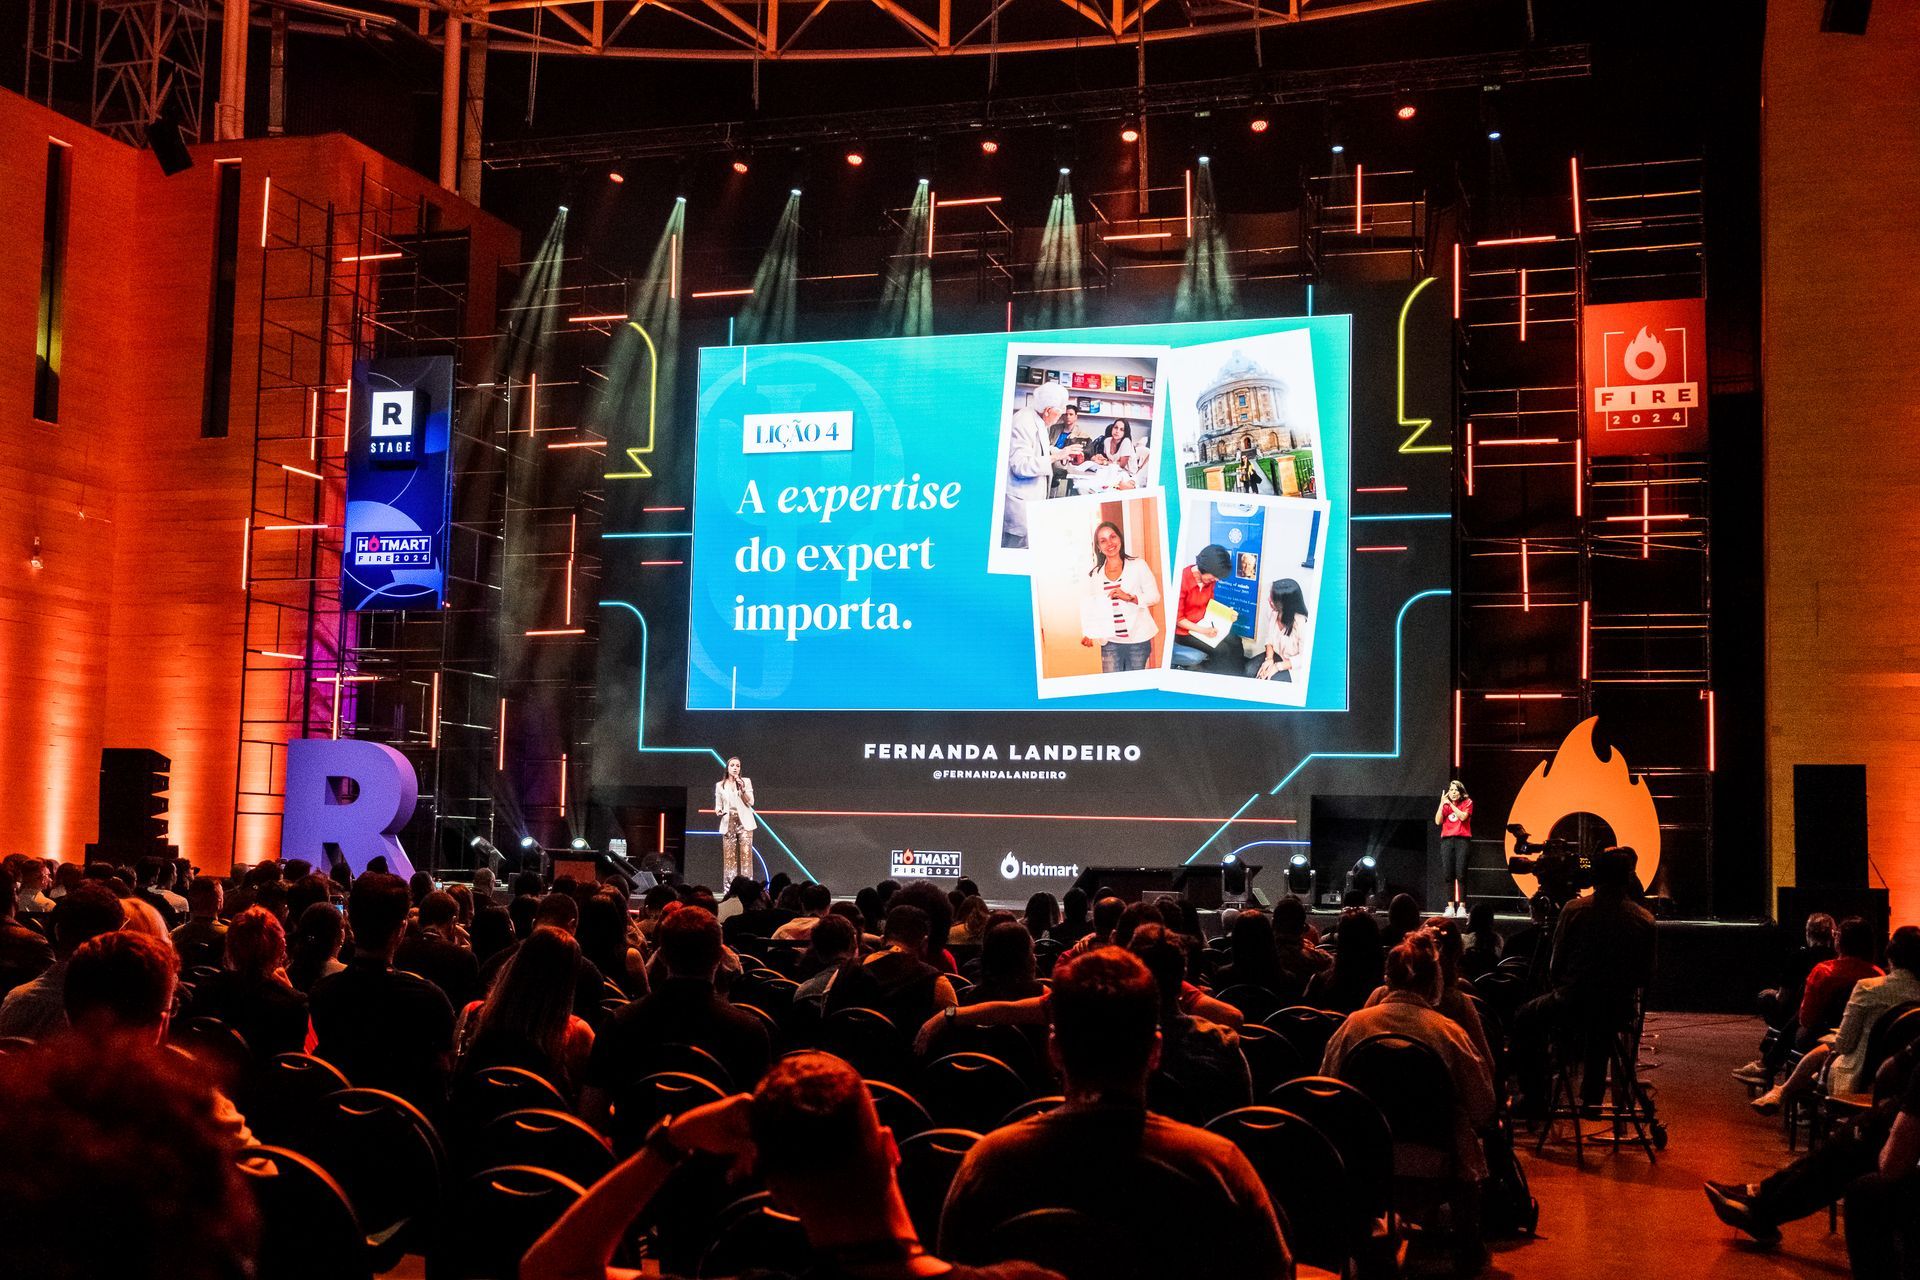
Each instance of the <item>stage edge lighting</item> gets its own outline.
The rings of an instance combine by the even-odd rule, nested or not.
[[[623,184],[625,180],[623,174],[616,170],[609,172],[608,177],[609,181],[617,185]]]
[[[570,842],[570,847],[574,850],[579,851],[583,851],[589,848],[589,842],[583,837],[575,836]]]
[[[1130,144],[1136,143],[1139,139],[1140,133],[1137,127],[1130,123],[1123,128],[1120,135],[1123,142]]]
[[[1256,114],[1249,122],[1249,130],[1257,135],[1265,132],[1270,128],[1270,120],[1263,114]]]
[[[980,148],[983,153],[989,155],[996,154],[1000,148],[1000,144],[998,140],[990,135],[980,140]]]
[[[858,167],[864,164],[865,158],[863,152],[857,148],[847,150],[845,161],[850,167]]]
[[[1417,114],[1417,107],[1409,102],[1399,105],[1395,112],[1396,118],[1402,121],[1408,121],[1414,119]]]

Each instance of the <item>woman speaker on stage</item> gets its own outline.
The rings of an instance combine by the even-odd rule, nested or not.
[[[1470,851],[1472,802],[1460,780],[1452,780],[1443,793],[1434,818],[1435,824],[1441,826],[1441,844],[1443,879],[1452,893],[1446,913],[1448,917],[1467,915],[1462,888]]]
[[[753,810],[754,796],[751,780],[741,775],[741,761],[736,757],[727,760],[726,773],[716,786],[715,805],[717,824],[721,833],[723,854],[722,884],[731,884],[736,876],[754,879],[753,836],[757,823]]]

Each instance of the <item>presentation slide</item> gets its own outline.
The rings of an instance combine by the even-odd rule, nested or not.
[[[619,837],[636,857],[669,841],[692,883],[719,883],[715,782],[735,755],[755,787],[757,866],[851,890],[890,876],[974,877],[1000,902],[1064,890],[1088,865],[1195,866],[1232,856],[1277,870],[1297,851],[1325,862],[1323,884],[1372,849],[1398,878],[1424,875],[1432,804],[1450,776],[1452,325],[1445,289],[1421,279],[1315,291],[1276,285],[1268,318],[853,340],[865,317],[809,315],[792,344],[686,347],[670,354],[673,391],[660,407],[658,446],[609,484],[598,603],[599,674],[588,838]],[[609,423],[610,459],[655,438],[638,415]],[[723,317],[699,331],[709,343],[727,333]]]
[[[954,710],[1339,710],[1346,707],[1351,317],[1339,316],[703,349],[700,354],[686,707],[699,711]]]

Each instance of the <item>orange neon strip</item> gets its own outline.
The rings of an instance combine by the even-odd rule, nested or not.
[[[1529,693],[1488,693],[1482,696],[1488,700],[1562,700],[1567,696],[1560,693],[1527,692]]]
[[[1187,169],[1184,176],[1185,190],[1185,227],[1187,236],[1191,238],[1194,231],[1193,194],[1193,180],[1192,169]]]
[[[937,211],[941,203],[936,197],[932,197],[928,217],[926,247],[927,255],[931,260],[934,256],[935,226],[937,218]]]
[[[563,596],[564,622],[571,627],[572,619],[573,585],[577,537],[577,513],[570,515],[569,550],[565,567],[565,576]]]
[[[302,531],[325,530],[332,526],[322,523],[320,524],[292,524],[260,526],[261,531]]]
[[[1408,491],[1408,487],[1404,485],[1397,486],[1383,486],[1361,487],[1355,489],[1354,493],[1403,493]]]
[[[280,465],[284,471],[318,481],[325,481],[321,474],[282,463]]]
[[[1707,772],[1715,771],[1716,761],[1715,692],[1711,689],[1703,690],[1706,717]]]
[[[257,650],[256,652],[262,656],[272,657],[299,662],[305,661],[303,655],[277,651]]]
[[[242,572],[242,592],[250,591],[250,565],[252,525],[250,517],[243,525]]]
[[[1165,823],[1219,823],[1233,820],[1244,825],[1297,825],[1297,818],[1249,818],[1191,817],[1143,815],[1029,813],[998,813],[959,811],[883,811],[861,810],[787,810],[762,808],[755,812],[778,816],[871,817],[990,819],[1007,819]],[[698,811],[710,816],[714,810],[708,808]]]
[[[1570,168],[1572,203],[1572,224],[1573,232],[1576,237],[1582,234],[1582,221],[1579,160],[1577,156],[1570,156]]]
[[[1584,515],[1584,440],[1576,438],[1575,442],[1574,491],[1574,514],[1578,518]]]
[[[1461,314],[1462,285],[1461,272],[1461,244],[1456,240],[1452,247],[1452,318],[1459,321]]]
[[[993,196],[947,199],[938,199],[934,201],[935,207],[951,207],[992,204],[1001,203],[1002,196]]]
[[[1550,445],[1563,443],[1559,439],[1548,437],[1535,437],[1533,438],[1507,438],[1478,441],[1483,447],[1537,445]]]
[[[1405,552],[1409,548],[1404,545],[1369,545],[1367,546],[1357,546],[1353,549],[1357,552]]]
[[[582,441],[560,442],[552,442],[545,445],[548,450],[598,449],[606,447],[607,442],[598,440],[584,440]]]
[[[332,682],[335,687],[335,695],[332,701],[331,716],[331,737],[337,740],[340,735],[341,675],[336,671]]]
[[[399,259],[404,255],[399,251],[388,251],[379,253],[344,256],[339,260],[343,263],[381,261]]]
[[[1685,513],[1645,513],[1638,515],[1609,516],[1604,518],[1605,523],[1632,523],[1639,524],[1660,521],[1679,521],[1693,518]]]
[[[1527,332],[1528,301],[1527,292],[1528,274],[1527,269],[1523,268],[1519,271],[1518,306],[1518,341],[1526,342]]]
[[[429,748],[437,748],[439,735],[441,672],[435,671],[432,675],[432,703],[429,724]]]
[[[1523,611],[1530,612],[1531,605],[1530,598],[1530,574],[1529,547],[1527,539],[1523,538],[1520,541],[1520,567],[1521,573],[1522,607]]]
[[[679,560],[644,560],[640,562],[641,567],[676,566],[684,565],[684,561]]]
[[[559,817],[566,817],[567,788],[568,776],[568,754],[563,752],[560,758],[559,799]]]
[[[1364,166],[1356,163],[1354,176],[1355,198],[1355,217],[1354,230],[1356,235],[1361,234],[1363,230],[1363,212],[1364,208],[1363,187]]]
[[[657,847],[659,852],[664,852],[665,842],[665,829],[666,821],[664,811],[658,816],[658,828]]]
[[[507,700],[502,696],[499,701],[498,728],[496,762],[496,772],[504,772],[505,766],[507,715]]]
[[[575,316],[568,318],[568,323],[577,324],[608,322],[624,322],[628,317],[621,313],[607,313]]]
[[[271,175],[265,178],[263,185],[263,199],[261,225],[260,246],[263,250],[267,247],[271,192]]]
[[[537,407],[537,373],[530,373],[528,380],[528,400],[527,429],[530,436],[535,433],[535,427]]]
[[[672,507],[642,507],[643,513],[677,513],[686,511],[685,506],[676,506]]]
[[[1118,242],[1170,238],[1174,233],[1170,231],[1126,233],[1101,236],[1104,242]]]
[[[1466,466],[1465,487],[1467,496],[1472,497],[1474,493],[1474,424],[1469,419],[1466,424],[1465,461]]]
[[[755,292],[752,287],[743,288],[694,291],[688,294],[690,299],[696,299],[752,296]]]
[[[1453,692],[1453,741],[1452,762],[1453,766],[1457,771],[1461,762],[1462,720],[1462,693],[1457,687]]]
[[[1590,663],[1590,601],[1584,600],[1581,603],[1581,658],[1580,677],[1583,683],[1589,679]]]
[[[1475,242],[1475,247],[1491,247],[1510,246],[1552,242],[1558,238],[1552,234],[1479,240]]]
[[[526,630],[523,634],[528,637],[544,637],[585,635],[585,628],[561,628],[557,629],[536,629]]]

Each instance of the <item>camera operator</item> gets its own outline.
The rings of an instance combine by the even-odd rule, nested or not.
[[[1609,1044],[1614,1033],[1632,1026],[1636,996],[1652,977],[1656,925],[1653,916],[1633,899],[1635,853],[1631,848],[1617,847],[1604,850],[1593,867],[1593,893],[1566,904],[1561,912],[1552,947],[1550,991],[1522,1005],[1514,1018],[1513,1053],[1515,1076],[1524,1097],[1522,1114],[1545,1115],[1549,1098],[1548,1045],[1556,1034],[1567,1044],[1584,1047],[1581,1104],[1596,1107],[1604,1097]]]

